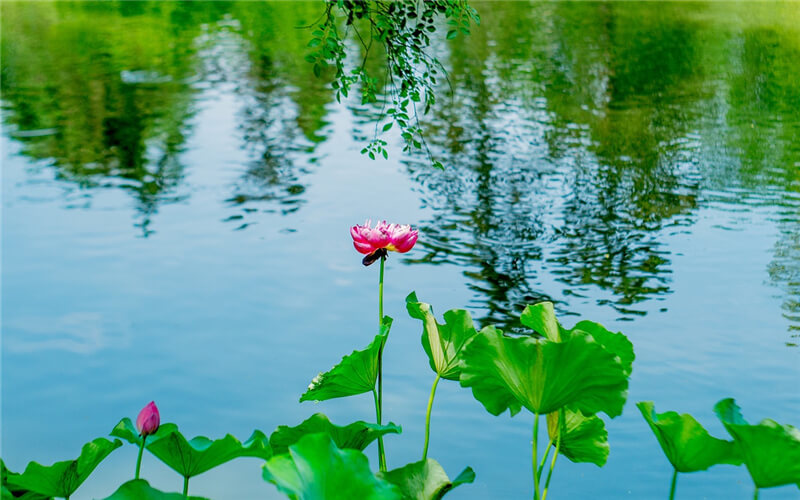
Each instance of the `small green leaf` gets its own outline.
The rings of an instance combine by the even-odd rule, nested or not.
[[[476,333],[470,314],[464,310],[449,310],[444,315],[445,324],[440,324],[435,320],[432,305],[418,301],[414,291],[406,297],[406,304],[409,315],[423,322],[422,345],[429,359],[429,363],[432,369],[443,378],[451,380],[458,380],[461,372],[459,356],[463,348]]]
[[[524,406],[534,413],[545,414],[569,405],[587,415],[602,411],[612,417],[620,415],[627,396],[628,377],[618,357],[610,353],[589,335],[579,331],[575,332],[565,342],[554,342],[543,339],[506,337],[496,328],[488,327],[481,330],[462,351],[463,366],[460,381],[462,386],[472,388],[473,395],[491,414],[498,415],[509,409],[512,416]]]
[[[385,132],[391,129],[393,124],[393,122],[388,122],[383,126],[382,131]]]
[[[465,468],[452,482],[448,477],[441,465],[433,459],[429,458],[423,461],[416,462],[381,474],[383,478],[389,482],[398,486],[402,493],[404,500],[439,500],[448,492],[461,484],[472,483],[475,478],[475,472],[469,467]]]
[[[187,441],[185,437],[176,428],[170,433],[159,437],[151,442],[147,442],[146,447],[149,451],[163,462],[184,477],[193,477],[238,457],[255,457],[265,459],[269,458],[272,454],[267,437],[260,430],[255,430],[249,439],[243,443],[233,436],[229,434],[222,438],[213,441],[203,436],[199,436]]]
[[[636,403],[638,407],[657,439],[667,458],[676,470],[683,473],[705,470],[716,464],[725,464],[740,465],[742,461],[740,453],[733,442],[715,438],[710,435],[695,418],[688,414],[679,414],[673,411],[657,414],[655,410],[654,403],[649,401]]]
[[[113,442],[103,438],[97,438],[83,446],[79,458],[72,460],[57,462],[50,466],[43,466],[35,462],[30,462],[23,473],[18,475],[10,475],[6,478],[9,489],[15,488],[28,490],[48,497],[67,497],[71,496],[99,464],[104,459],[113,451],[122,445],[121,441],[116,438]]]
[[[343,499],[376,500],[399,500],[403,498],[397,487],[386,481],[375,476],[370,470],[368,460],[362,452],[350,449],[339,450],[331,437],[323,433],[305,435],[296,443],[289,446],[288,453],[274,456],[267,461],[263,468],[263,479],[276,485],[279,490],[291,498],[297,500],[328,500]]]
[[[800,430],[790,425],[782,425],[770,419],[762,420],[758,425],[750,425],[743,419],[740,409],[732,398],[720,400],[714,407],[718,417],[733,438],[742,455],[743,460],[757,488],[766,488],[790,484],[800,485]]]
[[[361,451],[380,436],[390,433],[398,434],[402,431],[401,427],[392,423],[381,425],[359,421],[355,422],[343,427],[333,424],[324,414],[316,413],[296,427],[280,426],[271,434],[269,441],[274,455],[288,453],[288,447],[296,443],[304,436],[309,434],[322,433],[329,435],[339,449],[355,449]]]
[[[551,341],[558,342],[562,341],[561,334],[562,329],[556,317],[552,302],[541,302],[536,304],[526,306],[520,317],[520,322],[525,326],[535,331]]]
[[[392,318],[385,316],[381,325],[381,331],[365,349],[353,352],[345,357],[329,371],[318,375],[313,379],[306,392],[301,396],[300,401],[321,401],[365,393],[374,390],[377,377],[378,361],[378,356],[387,339],[392,322]]]
[[[446,35],[446,39],[450,40],[455,38],[457,35],[457,31],[455,30],[449,30]]]
[[[129,418],[125,417],[113,428],[110,434],[111,436],[118,437],[138,446],[141,445],[142,438],[132,422]],[[148,442],[151,442],[160,437],[173,432],[177,429],[177,425],[170,423],[164,423],[159,426],[156,432],[148,437]]]
[[[554,412],[547,415],[548,431],[550,438],[554,443],[560,431],[561,434],[559,452],[573,462],[580,463],[592,463],[600,467],[605,465],[609,452],[608,435],[603,421],[597,416],[585,416],[579,411],[564,409],[564,421],[559,425],[559,412]]]
[[[186,498],[182,493],[166,493],[151,487],[147,481],[142,479],[134,479],[123,484],[111,495],[103,500],[182,500]],[[190,495],[189,500],[207,500],[207,499]]]

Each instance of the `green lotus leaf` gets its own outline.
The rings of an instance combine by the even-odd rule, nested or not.
[[[716,464],[722,464],[741,465],[742,461],[741,455],[737,447],[733,442],[712,437],[695,418],[688,414],[679,414],[673,411],[657,414],[653,402],[646,401],[637,403],[638,407],[657,439],[667,458],[676,470],[683,473],[705,470]]]
[[[104,459],[113,451],[122,445],[121,441],[116,438],[113,442],[103,438],[98,438],[82,446],[81,455],[77,459],[57,462],[50,466],[43,466],[35,462],[30,462],[22,474],[9,474],[6,478],[8,490],[22,489],[31,491],[47,497],[60,497],[69,498],[88,477],[97,466]]]
[[[410,464],[381,474],[384,479],[398,486],[405,500],[439,500],[448,492],[461,484],[472,483],[475,478],[475,472],[469,467],[465,468],[455,479],[451,481],[440,464],[429,457],[428,459]]]
[[[600,324],[590,321],[584,320],[577,323],[569,332],[570,335],[577,331],[581,331],[589,334],[600,344],[610,352],[618,356],[627,374],[631,374],[635,357],[633,345],[627,337],[620,332],[615,333],[611,332]]]
[[[229,434],[222,438],[213,441],[203,436],[196,437],[188,441],[176,428],[172,432],[146,443],[146,449],[174,470],[184,477],[193,477],[238,457],[255,457],[265,459],[269,458],[272,454],[268,439],[264,433],[258,430],[254,431],[248,440],[243,443],[233,436]]]
[[[263,466],[263,479],[276,485],[279,490],[291,498],[297,500],[328,500],[341,499],[386,500],[399,500],[403,498],[397,487],[386,481],[375,476],[370,469],[367,457],[361,451],[350,449],[340,450],[330,436],[324,433],[305,435],[297,442],[289,446],[288,453],[273,456]]]
[[[180,493],[166,493],[151,487],[147,481],[142,479],[137,479],[126,482],[122,485],[110,496],[103,500],[183,500],[187,497]],[[188,500],[208,500],[201,497],[189,496]]]
[[[313,415],[296,427],[280,426],[270,436],[269,441],[274,455],[287,453],[290,445],[294,444],[305,435],[319,433],[325,433],[333,439],[339,449],[354,449],[362,451],[371,443],[379,437],[389,433],[398,434],[402,432],[401,427],[391,422],[386,425],[381,425],[359,421],[355,422],[343,427],[335,425],[324,414],[318,413]]]
[[[410,316],[423,321],[422,345],[428,357],[431,368],[443,378],[451,380],[459,380],[460,372],[460,364],[459,355],[462,349],[471,338],[477,334],[470,315],[466,310],[457,309],[451,310],[444,313],[445,324],[439,324],[436,320],[431,305],[417,300],[416,294],[413,292],[406,297],[406,305]]]
[[[547,415],[548,433],[554,444],[560,432],[559,452],[573,462],[580,463],[592,463],[600,467],[605,465],[609,452],[608,435],[603,421],[597,415],[587,416],[578,411],[564,409],[564,422],[559,422],[559,412],[554,412]]]
[[[306,392],[301,396],[300,401],[321,401],[365,393],[374,390],[378,371],[378,356],[387,339],[392,323],[392,318],[385,316],[381,324],[380,332],[365,349],[353,352],[345,357],[329,371],[318,375],[313,379]]]
[[[526,306],[520,317],[520,322],[525,326],[532,329],[546,338],[554,342],[561,342],[563,329],[557,320],[552,302],[541,302],[536,304]]]
[[[142,438],[138,431],[135,427],[130,418],[125,417],[113,428],[110,434],[112,436],[118,437],[138,446],[141,446]],[[155,433],[151,435],[149,435],[147,441],[151,442],[160,437],[171,433],[177,430],[177,425],[170,423],[165,423],[160,425]]]
[[[463,369],[460,381],[462,386],[472,388],[473,395],[491,414],[498,415],[509,409],[513,417],[523,405],[535,414],[546,414],[569,405],[588,416],[601,411],[612,417],[620,415],[627,396],[628,376],[618,356],[609,352],[589,335],[580,331],[573,332],[567,340],[560,342],[524,337],[508,337],[492,327],[482,329],[462,351]]]
[[[717,415],[741,452],[743,460],[757,488],[766,488],[792,484],[800,485],[800,430],[790,425],[782,425],[770,419],[762,420],[758,425],[750,425],[743,418],[739,408],[731,397],[718,402],[714,408]]]
[[[0,499],[5,500],[51,500],[52,497],[44,495],[21,488],[7,488],[8,483],[7,477],[16,477],[20,474],[9,471],[6,467],[2,459],[0,459]]]

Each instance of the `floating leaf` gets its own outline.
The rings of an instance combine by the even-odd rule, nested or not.
[[[57,462],[50,466],[43,466],[35,462],[30,462],[22,474],[9,474],[6,479],[8,488],[12,489],[16,488],[28,490],[46,496],[67,498],[73,494],[105,457],[109,455],[112,451],[121,446],[122,442],[116,439],[112,442],[104,438],[98,438],[82,446],[81,455],[77,459]]]
[[[417,300],[416,294],[413,292],[406,297],[406,306],[411,317],[422,320],[423,324],[422,345],[428,357],[431,368],[443,378],[451,380],[458,380],[461,372],[459,354],[468,341],[477,334],[470,315],[467,311],[458,309],[448,311],[444,313],[445,325],[440,324],[436,321],[431,305]]]
[[[716,464],[727,464],[738,465],[742,463],[741,455],[736,446],[733,442],[712,437],[695,418],[688,414],[679,414],[673,411],[657,414],[653,402],[646,401],[637,403],[638,407],[657,439],[669,461],[677,471],[684,473],[705,470]]]
[[[378,369],[378,356],[387,339],[392,322],[392,318],[385,316],[381,324],[380,332],[364,350],[354,351],[326,373],[321,373],[314,378],[305,393],[301,396],[300,401],[321,401],[365,393],[374,390]]]
[[[135,427],[130,418],[125,417],[113,428],[110,434],[112,436],[118,437],[138,446],[141,446],[142,438],[138,431]],[[177,425],[170,423],[166,423],[160,425],[155,433],[149,436],[147,440],[149,442],[171,433],[177,430]]]
[[[361,451],[380,436],[390,433],[401,434],[401,427],[392,423],[381,425],[359,421],[355,422],[343,427],[333,424],[324,414],[316,413],[296,427],[279,426],[268,439],[274,455],[287,453],[289,446],[294,444],[305,435],[319,433],[324,433],[330,436],[339,449],[355,449]]]
[[[187,497],[180,493],[166,493],[151,487],[147,481],[142,479],[134,479],[123,484],[110,496],[103,500],[183,500]],[[208,500],[201,497],[189,496],[188,500]]]
[[[758,425],[750,425],[743,418],[739,408],[731,398],[720,400],[714,407],[718,417],[732,437],[741,452],[743,460],[757,488],[766,488],[790,484],[800,485],[800,430],[790,425],[782,425],[770,419],[762,420]]]
[[[462,386],[472,388],[473,395],[491,414],[498,415],[509,409],[513,416],[524,406],[532,412],[539,414],[549,413],[570,404],[587,415],[602,411],[613,417],[621,414],[627,396],[628,378],[619,358],[606,350],[589,335],[579,331],[573,332],[565,342],[554,342],[543,339],[505,337],[497,328],[483,328],[462,351],[463,369],[460,381]]]
[[[230,434],[220,439],[213,441],[200,435],[188,441],[178,430],[176,426],[174,431],[146,444],[146,448],[154,455],[182,476],[191,477],[198,475],[233,459],[241,457],[254,457],[266,459],[272,455],[268,440],[264,433],[258,430],[254,431],[250,438],[243,443]]]
[[[465,468],[453,481],[449,479],[441,465],[433,459],[429,458],[425,460],[409,464],[403,467],[382,473],[383,478],[399,487],[405,500],[439,500],[448,492],[461,484],[472,483],[475,478],[475,472],[469,467]]]
[[[564,409],[564,422],[559,422],[559,411],[547,414],[548,432],[554,443],[560,431],[561,435],[559,447],[559,452],[573,462],[580,463],[592,463],[600,467],[605,465],[609,452],[608,435],[603,421],[597,415],[587,416],[578,411]]]
[[[402,496],[397,487],[386,481],[375,476],[370,469],[368,460],[362,452],[350,449],[340,450],[331,437],[323,433],[305,435],[297,443],[290,445],[288,453],[274,456],[267,461],[263,468],[263,478],[276,485],[279,490],[294,500],[324,500],[343,499],[376,500],[400,500]]]

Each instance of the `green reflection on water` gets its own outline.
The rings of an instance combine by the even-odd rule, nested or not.
[[[779,236],[769,274],[784,294],[784,312],[794,326],[800,324],[800,77],[800,3],[705,3],[476,3],[483,23],[471,36],[436,45],[455,92],[443,85],[440,105],[424,120],[431,146],[448,167],[444,173],[432,172],[422,157],[403,158],[409,174],[420,182],[423,201],[434,209],[431,219],[423,222],[422,262],[461,264],[487,321],[503,324],[527,303],[551,298],[539,276],[546,272],[561,282],[566,297],[595,296],[629,318],[645,313],[644,303],[670,292],[671,255],[663,236],[693,224],[701,208],[726,211],[774,206]],[[211,88],[237,95],[238,144],[252,159],[226,199],[244,214],[264,208],[290,213],[300,208],[306,197],[305,174],[315,167],[317,145],[328,141],[334,98],[325,81],[313,78],[304,57],[309,32],[295,27],[312,23],[320,13],[319,3],[201,2],[84,2],[42,3],[2,3],[2,84],[5,121],[29,158],[48,162],[63,182],[87,189],[122,189],[133,193],[145,235],[160,205],[192,195],[181,182],[188,167],[182,160],[200,97]],[[347,108],[356,117],[351,149],[370,136],[378,109],[353,102]],[[380,75],[381,53],[373,52],[367,62]]]

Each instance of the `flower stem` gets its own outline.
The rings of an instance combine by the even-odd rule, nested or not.
[[[377,423],[381,426],[382,410],[382,361],[383,345],[381,345],[378,354],[378,367],[377,381],[378,387],[376,399]],[[380,258],[379,291],[379,332],[383,321],[383,301],[384,279],[385,255]],[[382,436],[378,436],[379,458],[379,466],[381,471],[387,471],[383,440]]]
[[[759,496],[759,489],[757,486],[755,489],[754,496],[754,500],[758,500]]]
[[[539,414],[535,413],[533,429],[532,454],[533,473],[534,487],[534,500],[539,500],[539,479],[537,463],[537,444],[538,436],[539,418]]]
[[[142,459],[144,447],[145,447],[146,435],[142,436],[142,440],[139,451],[136,465],[135,474],[135,479],[139,479],[140,475],[140,467]]]
[[[188,490],[189,476],[184,476],[183,493],[184,498],[188,498]]]
[[[378,458],[379,462],[379,467],[381,471],[385,471],[386,469],[384,453],[383,445],[383,441],[380,439],[378,439],[378,448],[379,454]],[[377,424],[381,425],[381,412],[379,404],[378,396],[377,392],[373,389],[372,393],[373,393],[375,403]]]
[[[545,464],[551,448],[553,444],[552,438],[548,443],[544,455],[539,463],[538,470],[539,481],[541,481],[541,476],[544,468],[544,464]]]
[[[675,496],[677,479],[678,472],[675,468],[672,476],[671,485],[670,489],[669,500],[674,500]]]
[[[426,416],[425,437],[422,459],[423,461],[426,460],[429,442],[430,426],[430,421],[432,406],[435,394],[436,388],[441,377],[438,373],[433,383],[430,394],[428,403]]]

